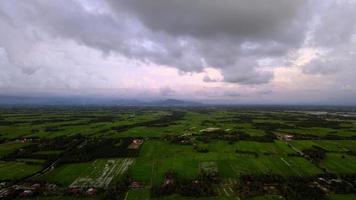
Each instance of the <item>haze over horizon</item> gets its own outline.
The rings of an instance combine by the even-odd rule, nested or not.
[[[126,99],[179,99],[224,104],[320,104],[355,105],[356,93],[356,0],[348,0],[207,0],[76,0],[58,1],[32,0],[34,1],[1,1],[0,6],[0,96],[27,96],[44,97],[67,96]]]

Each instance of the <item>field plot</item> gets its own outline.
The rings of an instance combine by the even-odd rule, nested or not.
[[[335,195],[337,194],[332,194],[334,195],[330,195],[329,200],[354,200],[356,199],[356,195],[354,194],[345,195],[339,194]]]
[[[184,197],[179,195],[175,195],[160,197],[158,198],[150,197],[150,194],[148,190],[141,190],[143,189],[138,190],[134,189],[136,190],[131,190],[129,191],[126,199],[124,200],[241,200],[240,198],[235,196],[235,197],[218,196],[214,197]],[[262,199],[265,200],[276,200],[274,199]]]
[[[295,153],[293,150],[284,143],[280,141],[276,141],[272,143],[265,143],[255,142],[245,141],[241,141],[236,144],[236,150],[241,151],[247,151],[254,152],[260,154],[286,154]]]
[[[344,174],[351,173],[351,174],[356,172],[356,157],[354,156],[346,155],[335,153],[327,153],[326,158],[326,159],[322,161],[322,166],[323,166],[330,171],[336,173]]]
[[[29,144],[25,144],[20,142],[10,142],[8,143],[0,144],[0,159],[5,156],[16,151],[17,150]]]
[[[140,155],[137,159],[133,168],[132,175],[135,180],[157,184],[161,182],[165,171],[173,170],[183,177],[189,178],[193,178],[197,176],[202,166],[202,163],[217,163],[218,174],[224,178],[234,178],[244,174],[263,174],[272,173],[287,176],[314,176],[323,172],[304,158],[286,155],[285,153],[269,155],[256,155],[236,153],[236,145],[230,145],[225,142],[214,142],[203,145],[210,151],[206,153],[195,152],[191,146],[177,145],[159,141],[149,141],[144,144]],[[273,145],[273,143],[252,146],[250,149],[258,149],[259,146],[264,146],[265,149],[268,149],[268,144]],[[276,146],[282,145],[281,149],[285,148],[289,151],[288,147],[281,143]],[[275,150],[272,146],[272,151],[283,151],[281,150]],[[265,150],[259,150],[259,152]]]
[[[309,149],[313,147],[314,146],[320,147],[326,150],[326,151],[337,152],[344,152],[352,150],[356,150],[356,141],[350,140],[342,140],[338,141],[326,140],[304,140],[300,141],[291,141],[291,144],[297,148],[301,150]]]
[[[246,199],[248,200],[282,200],[286,199],[279,195],[267,195],[266,196],[262,196],[250,198]]]
[[[317,191],[313,183],[319,180],[319,175],[325,175],[324,168],[334,177],[346,177],[352,179],[356,171],[356,156],[352,156],[356,150],[356,132],[356,117],[339,117],[331,115],[316,116],[306,112],[284,111],[282,107],[263,109],[259,108],[201,107],[160,108],[86,107],[54,107],[48,108],[0,109],[0,181],[19,179],[33,174],[41,170],[41,166],[58,160],[61,162],[46,173],[34,179],[56,184],[59,192],[57,197],[45,197],[44,192],[34,199],[88,199],[88,187],[99,187],[92,199],[107,199],[106,194],[118,197],[125,197],[126,200],[283,200],[282,195],[309,190]],[[324,196],[332,200],[344,200],[355,199],[355,194],[335,195],[331,188]],[[130,186],[128,191],[115,191],[110,187],[113,182]],[[295,134],[290,141],[278,140],[275,134]],[[324,194],[324,190],[306,195],[316,200]],[[304,150],[309,155],[310,160],[299,154]],[[80,191],[76,196],[68,196],[67,192]],[[320,185],[329,189],[328,179]],[[273,187],[289,189],[285,190],[272,189]],[[26,144],[18,141],[31,141]],[[250,198],[255,195],[262,195]]]
[[[38,151],[33,153],[33,155],[44,156],[56,156],[62,153],[62,151],[57,150],[53,150],[51,151]]]
[[[0,161],[0,180],[16,180],[30,175],[35,173],[41,169],[41,166],[39,165],[31,164],[27,164],[23,162],[6,162]]]
[[[210,161],[212,162],[203,162],[199,163],[199,169],[202,171],[212,173],[218,173],[218,170],[217,163],[215,162]]]
[[[35,197],[25,198],[21,198],[21,200],[94,200],[97,198],[93,197],[84,197],[68,196],[37,196]]]
[[[150,191],[147,189],[131,189],[133,190],[129,190],[125,199],[128,200],[149,200],[150,198]]]
[[[93,170],[88,176],[84,177],[79,177],[69,186],[72,187],[88,187],[107,188],[111,182],[114,178],[125,173],[133,162],[133,159],[129,158],[124,159],[116,160],[111,159],[106,162],[104,168],[101,164],[103,163],[97,163],[97,161],[96,160],[93,164]]]
[[[250,174],[269,174],[267,173],[278,174],[286,177],[289,176],[310,176],[320,174],[322,173],[322,171],[303,158],[299,157],[295,157],[265,156],[260,156],[258,157],[246,155],[238,155],[238,159],[234,160],[225,160],[218,162],[219,170],[221,177],[235,177],[239,175]]]
[[[60,184],[65,186],[78,187],[89,187],[91,186],[104,188],[108,186],[113,179],[125,173],[133,162],[134,160],[130,158],[124,159],[102,159],[96,160],[92,162],[86,163],[81,163],[65,164],[60,166],[54,170],[39,179],[45,180],[51,182],[56,182]]]
[[[168,143],[159,141],[148,141],[143,144],[140,155],[137,159],[133,167],[132,173],[133,179],[143,182],[150,183],[152,182],[158,184],[163,180],[164,173],[170,170],[174,170],[180,175],[187,178],[196,176],[199,171],[199,162],[191,158],[195,155],[191,146],[187,146],[169,145]]]
[[[236,196],[233,188],[234,188],[235,184],[236,186],[237,180],[229,178],[225,179],[218,185],[216,189],[219,196],[223,196],[230,197]]]
[[[329,134],[331,134],[341,136],[356,136],[355,127],[351,129],[351,128],[346,129],[344,128],[337,129],[321,127],[311,127],[309,128],[304,128],[286,129],[281,129],[281,131],[282,131],[294,134],[301,134],[299,135],[308,134],[318,136],[325,136]]]

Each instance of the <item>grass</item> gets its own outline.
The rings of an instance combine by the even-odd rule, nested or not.
[[[57,183],[61,185],[66,186],[70,185],[76,178],[82,175],[88,174],[90,173],[91,163],[74,163],[72,164],[63,164],[56,168],[52,171],[39,178],[42,180],[48,181],[50,182]]]
[[[335,153],[328,153],[325,159],[322,161],[321,165],[330,171],[336,173],[344,174],[351,173],[356,173],[356,157],[348,155]]]
[[[207,153],[201,153],[197,152],[190,146],[170,144],[166,142],[152,140],[146,142],[143,146],[141,153],[136,162],[132,170],[132,175],[134,179],[150,183],[151,181],[155,184],[159,184],[162,180],[165,172],[172,170],[176,171],[180,176],[188,178],[193,178],[198,175],[200,162],[216,162],[218,170],[221,176],[225,178],[232,177],[236,177],[242,174],[262,174],[271,173],[280,174],[284,176],[310,176],[322,173],[320,169],[315,166],[302,157],[289,157],[284,153],[273,155],[262,155],[255,157],[254,155],[235,153],[235,145],[231,145],[225,142],[212,142],[205,145],[210,151]],[[276,153],[282,149],[287,148],[281,143],[276,143],[276,148],[271,148],[271,152]],[[258,149],[259,145],[255,145],[255,147],[251,147],[252,150],[261,151],[261,149]],[[264,148],[268,149],[267,144],[263,144]]]
[[[15,161],[22,162],[30,164],[36,164],[40,165],[44,163],[45,161],[46,160],[39,159],[23,158],[17,158],[19,159],[15,159],[17,160]]]
[[[0,180],[17,180],[27,176],[31,175],[35,173],[41,169],[40,165],[32,165],[21,162],[13,162],[15,161],[8,162],[4,162],[0,161]]]
[[[337,141],[327,140],[299,140],[301,141],[294,140],[296,141],[291,141],[291,144],[297,148],[301,150],[309,149],[313,147],[313,146],[317,146],[322,148],[328,151],[335,152],[345,152],[351,150],[356,150],[356,141],[350,140],[341,140]]]
[[[194,199],[176,195],[160,198],[150,198],[149,185],[162,183],[164,175],[168,170],[174,170],[180,177],[191,178],[196,177],[202,168],[208,171],[218,171],[223,180],[235,180],[239,175],[248,174],[256,175],[274,173],[285,177],[292,176],[312,176],[323,173],[318,167],[302,157],[289,155],[297,153],[283,142],[279,141],[268,143],[249,141],[241,141],[230,144],[226,141],[216,140],[205,143],[194,141],[198,146],[208,150],[207,154],[198,152],[190,145],[177,145],[166,142],[163,137],[167,135],[180,135],[201,134],[199,130],[212,127],[242,131],[250,135],[257,136],[265,135],[263,128],[258,128],[257,123],[289,125],[274,131],[279,132],[284,131],[300,134],[309,134],[322,137],[330,134],[342,136],[356,136],[356,121],[339,119],[341,127],[337,129],[322,127],[314,127],[306,128],[295,126],[299,122],[309,118],[307,113],[285,112],[281,111],[239,110],[221,108],[203,109],[177,108],[177,110],[186,112],[184,118],[160,127],[140,126],[133,127],[125,131],[119,132],[111,128],[118,126],[127,125],[154,120],[170,113],[174,110],[149,108],[142,109],[113,108],[80,108],[22,109],[16,110],[0,108],[1,120],[14,123],[10,125],[0,125],[0,140],[4,138],[6,143],[0,144],[0,158],[9,154],[26,145],[18,142],[8,142],[26,136],[31,136],[49,139],[54,137],[81,134],[87,137],[103,138],[130,137],[142,137],[146,139],[138,156],[129,171],[131,177],[135,180],[147,183],[145,189],[135,189],[128,192],[127,199],[179,200],[188,199]],[[92,162],[61,164],[52,171],[44,175],[39,179],[65,186],[69,186],[75,182],[83,186],[93,184],[97,182],[110,182],[112,177],[118,177],[127,170],[123,168],[125,162],[121,159],[115,159],[116,164],[108,165],[108,159],[99,159]],[[356,151],[356,140],[292,140],[291,144],[301,150],[308,149],[317,146],[327,150],[327,157],[319,164],[333,173],[340,174],[356,174],[356,156],[346,155],[349,150]],[[44,160],[17,157],[12,162],[0,162],[0,180],[21,178],[39,171]],[[33,152],[33,157],[41,158],[42,155],[55,156],[63,152],[54,150]],[[193,198],[200,200],[230,200],[239,198],[227,195],[210,198]],[[342,200],[355,199],[355,195],[331,195],[329,199]],[[33,199],[55,199],[59,200],[82,199],[91,199],[62,196],[57,197],[39,197]],[[276,200],[282,198],[273,195],[252,198],[248,200]],[[60,127],[57,131],[48,131],[47,127]],[[113,165],[112,170],[104,170]],[[97,120],[103,118],[109,120]]]
[[[84,197],[68,196],[35,196],[37,197],[24,198],[20,198],[18,199],[25,200],[93,200],[97,198]]]
[[[10,142],[8,143],[0,144],[0,158],[1,158],[9,154],[14,152],[19,149],[27,145],[27,144],[22,143],[18,142]]]
[[[40,179],[51,182],[55,182],[61,185],[66,186],[72,185],[75,186],[88,186],[103,187],[107,187],[114,178],[123,174],[127,171],[129,166],[133,161],[132,159],[99,159],[92,162],[64,164],[60,166],[52,171],[40,177]]]
[[[284,176],[310,176],[317,175],[323,172],[303,158],[297,157],[291,157],[269,156],[261,156],[257,157],[250,155],[238,155],[237,160],[226,160],[218,161],[218,165],[219,171],[221,176],[226,178],[231,177],[235,177],[239,175],[246,174],[269,174],[267,173],[278,174]]]
[[[356,199],[356,195],[354,194],[345,194],[347,195],[343,194],[332,194],[331,196],[330,194],[329,200],[352,200]]]
[[[36,155],[40,155],[53,156],[58,155],[62,153],[62,151],[58,150],[52,150],[48,151],[38,151],[32,154]]]
[[[131,189],[133,190],[129,190],[127,196],[126,200],[149,200],[150,198],[150,191],[147,189]]]
[[[280,141],[276,141],[273,143],[263,143],[257,142],[243,141],[239,141],[236,146],[236,150],[243,151],[250,151],[255,152],[259,154],[289,154],[294,153],[294,151],[284,143]]]
[[[264,196],[260,196],[246,199],[249,200],[284,200],[285,198],[281,196],[277,195],[268,195]]]

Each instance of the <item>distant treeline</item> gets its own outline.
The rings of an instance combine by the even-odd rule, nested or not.
[[[269,174],[264,175],[241,175],[235,187],[236,192],[240,197],[245,198],[270,194],[279,194],[288,200],[320,200],[327,199],[327,192],[333,192],[339,194],[356,194],[356,174],[345,175],[339,176],[331,174],[320,175],[315,177],[284,177],[279,175]]]
[[[143,126],[148,127],[163,127],[167,126],[172,125],[177,121],[183,119],[186,113],[182,111],[173,111],[172,114],[163,116],[161,118],[148,121],[140,122],[132,124],[126,125],[117,126],[110,128],[113,130],[114,130],[118,132],[122,132],[131,129],[131,128]]]

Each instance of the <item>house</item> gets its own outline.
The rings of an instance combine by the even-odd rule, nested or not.
[[[139,182],[138,181],[135,181],[131,182],[131,183],[129,187],[132,188],[140,188],[141,186]]]
[[[133,144],[139,145],[143,144],[143,140],[141,139],[134,139],[133,142]]]
[[[69,193],[72,194],[81,194],[83,192],[81,188],[77,187],[70,187],[68,190]]]
[[[53,184],[47,184],[46,186],[46,190],[51,191],[55,191],[57,189],[57,185]]]
[[[221,131],[221,128],[210,127],[205,129],[200,130],[201,133],[209,133],[214,132]]]
[[[16,196],[17,196],[17,191],[13,188],[6,188],[8,189],[4,189],[0,190],[0,199],[3,199],[10,198],[10,199]]]
[[[277,138],[280,140],[287,141],[291,141],[293,139],[294,135],[288,134],[283,134],[285,135],[280,134],[276,136],[278,137]]]
[[[291,141],[292,140],[294,136],[292,135],[287,135],[289,134],[285,135],[284,134],[283,139],[286,141]]]
[[[134,139],[130,145],[129,144],[128,149],[138,149],[143,143],[144,142],[143,139]]]
[[[19,195],[21,197],[26,197],[33,196],[35,194],[33,190],[31,189],[26,189],[22,191]]]
[[[91,196],[96,194],[97,193],[97,189],[95,187],[91,187],[87,189],[86,194],[91,195]]]

